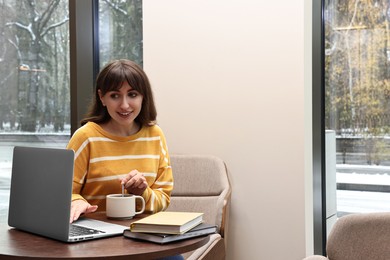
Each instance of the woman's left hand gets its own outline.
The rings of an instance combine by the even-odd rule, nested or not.
[[[132,170],[131,172],[126,175],[122,180],[121,178],[121,185],[124,185],[124,187],[128,192],[130,194],[140,195],[144,192],[148,185],[146,180],[142,173],[138,172],[138,170]]]

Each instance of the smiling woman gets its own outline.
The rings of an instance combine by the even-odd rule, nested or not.
[[[82,127],[75,132],[67,147],[75,151],[75,166],[72,203],[71,221],[75,220],[83,213],[93,212],[97,210],[105,210],[106,202],[106,195],[121,193],[122,184],[128,193],[142,196],[145,201],[145,211],[151,213],[167,209],[170,202],[170,195],[173,188],[173,180],[166,140],[161,128],[155,123],[157,115],[151,88],[148,78],[143,70],[134,62],[122,59],[110,62],[102,69],[97,78],[96,83],[95,95],[86,118],[82,120]]]
[[[99,74],[96,81],[96,89],[93,102],[87,115],[81,122],[82,125],[90,121],[103,124],[109,122],[113,118],[110,112],[114,112],[113,115],[119,112],[130,112],[124,111],[122,105],[125,105],[125,109],[138,114],[133,118],[135,123],[139,125],[147,125],[154,124],[156,119],[157,114],[149,79],[142,69],[135,62],[128,60],[114,60],[106,65]],[[106,103],[110,103],[110,108],[106,107]],[[134,104],[133,108],[128,104]]]
[[[141,110],[142,103],[143,97],[126,82],[124,82],[119,90],[114,91],[110,91],[103,95],[100,88],[99,91],[100,100],[103,105],[107,109],[108,113],[113,120],[111,120],[101,125],[107,131],[120,136],[126,136],[134,134],[139,131],[139,125],[135,121]]]

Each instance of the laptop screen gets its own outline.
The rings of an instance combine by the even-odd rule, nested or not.
[[[61,240],[67,239],[68,235],[72,186],[74,154],[73,150],[60,149],[25,147],[14,147],[10,194],[10,199],[8,221],[9,226]]]

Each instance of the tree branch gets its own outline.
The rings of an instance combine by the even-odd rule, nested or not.
[[[63,24],[69,21],[69,17],[65,17],[67,18],[63,18],[65,19],[57,23],[51,25],[43,30],[40,35],[42,38],[45,35],[51,30],[62,25]]]
[[[22,57],[18,44],[17,44],[10,39],[8,39],[8,40],[12,46],[14,46],[17,52],[18,56],[19,59],[21,63],[23,63],[22,58]]]
[[[59,3],[59,0],[57,0],[52,2],[51,2],[47,9],[42,13],[39,24],[39,31],[43,31],[45,30],[44,27],[46,26],[52,15],[52,14],[57,7]],[[42,36],[42,33],[41,34]]]
[[[116,4],[115,4],[108,0],[104,0],[104,2],[105,2],[110,6],[116,11],[122,13],[124,15],[128,15],[127,11],[123,9],[122,9]]]
[[[32,25],[31,23],[27,26],[22,24],[18,22],[10,22],[6,23],[6,26],[12,26],[14,25],[18,27],[27,31],[31,36],[32,40],[35,40],[36,38],[36,37],[32,29]]]

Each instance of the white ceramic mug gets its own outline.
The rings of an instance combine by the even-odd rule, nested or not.
[[[144,212],[145,208],[145,199],[141,196],[129,194],[111,194],[106,196],[106,216],[109,218],[116,218],[129,219],[133,218],[136,214],[140,214]],[[142,208],[140,211],[136,211],[136,199],[140,200],[142,204]]]

